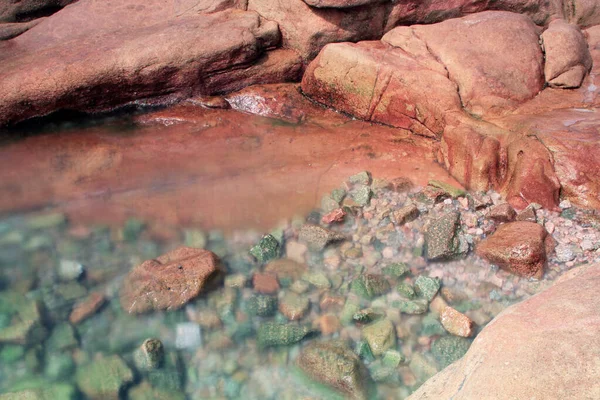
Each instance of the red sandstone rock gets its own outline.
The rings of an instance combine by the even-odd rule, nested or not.
[[[575,88],[580,86],[585,76],[592,66],[592,60],[585,37],[581,31],[576,25],[572,25],[563,20],[555,20],[550,23],[548,28],[542,35],[545,54],[545,64],[544,71],[546,80],[551,87],[571,88]]]
[[[547,233],[543,226],[536,223],[516,221],[499,226],[495,233],[490,236],[479,244],[476,249],[477,254],[488,261],[495,264],[508,271],[519,276],[541,278],[543,275],[547,258],[546,251],[546,247],[549,243],[547,237]]]
[[[200,294],[206,284],[219,270],[217,257],[210,251],[185,247],[181,247],[153,260],[148,260],[133,268],[124,280],[120,295],[121,306],[125,311],[136,314],[153,311],[179,308]]]
[[[600,351],[600,297],[597,292],[600,282],[600,264],[577,268],[564,275],[547,290],[503,311],[480,332],[463,358],[449,366],[429,380],[410,396],[408,400],[428,400],[451,399],[460,400],[483,399],[507,400],[512,399],[600,399],[600,368],[597,355]]]
[[[276,275],[278,279],[289,279],[296,280],[300,278],[307,270],[307,266],[290,259],[283,258],[281,259],[273,260],[268,263],[265,267],[265,272]]]
[[[265,273],[255,273],[253,276],[253,284],[254,290],[260,293],[267,294],[274,294],[278,292],[280,287],[278,282],[276,276],[271,274]]]
[[[507,203],[502,203],[491,207],[488,211],[488,218],[492,219],[498,222],[509,222],[515,220],[516,214],[515,210]]]
[[[8,0],[0,2],[0,22],[14,22],[27,21],[44,15],[48,15],[77,0]]]
[[[376,3],[383,2],[386,0],[302,0],[307,4],[314,7],[325,8],[346,8],[359,6],[367,4],[371,4]]]
[[[470,337],[474,332],[474,322],[470,318],[451,307],[447,305],[442,311],[440,315],[440,320],[444,328],[451,334],[463,337]]]
[[[139,6],[137,0],[127,0],[119,3],[119,7],[106,7],[102,1],[88,0],[78,3],[47,19],[11,41],[7,51],[0,52],[0,61],[3,66],[0,76],[0,125],[46,114],[64,108],[83,110],[103,110],[138,99],[151,98],[156,102],[178,99],[196,94],[209,94],[238,89],[248,84],[297,79],[300,63],[297,54],[287,51],[265,55],[265,50],[278,45],[280,38],[278,24],[263,19],[253,12],[230,10],[209,14],[200,14],[192,9],[179,14],[175,6],[156,0],[144,2],[143,11],[129,11]],[[250,66],[255,63],[261,64],[257,69]]]
[[[70,323],[75,325],[81,322],[89,317],[101,308],[104,303],[105,303],[106,299],[103,293],[99,292],[92,292],[88,297],[81,302],[76,304],[73,309],[69,317]]]

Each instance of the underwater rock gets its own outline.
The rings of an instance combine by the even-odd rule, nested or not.
[[[474,323],[469,317],[462,313],[447,305],[442,311],[440,315],[440,320],[444,328],[450,333],[457,336],[465,337],[469,337],[473,335],[474,331]]]
[[[439,363],[442,370],[465,355],[471,345],[471,341],[467,339],[455,336],[442,336],[435,341],[432,345],[431,352]]]
[[[136,368],[140,371],[146,371],[159,368],[163,362],[164,358],[164,348],[162,342],[157,339],[146,339],[138,349],[134,353],[133,359]]]
[[[272,235],[268,234],[263,236],[259,242],[255,246],[250,249],[250,253],[255,259],[261,263],[266,263],[280,256],[280,244]]]
[[[333,231],[316,225],[306,224],[301,229],[299,235],[299,240],[307,244],[310,249],[317,251],[323,250],[327,245],[333,242],[345,240],[346,236]]]
[[[79,323],[91,316],[99,310],[106,302],[106,298],[104,294],[100,292],[91,292],[87,298],[80,302],[75,304],[71,313],[69,317],[69,321],[74,325]]]
[[[372,382],[366,368],[358,356],[343,341],[335,340],[334,341],[318,342],[312,342],[303,349],[297,359],[298,366],[311,378],[321,383],[328,385],[352,399],[359,400],[367,400],[369,397],[369,387]]]
[[[399,209],[394,211],[392,215],[394,222],[398,225],[402,225],[406,223],[410,222],[418,218],[419,214],[419,210],[413,203],[408,205],[404,206]]]
[[[460,218],[460,214],[455,211],[450,211],[431,221],[425,233],[425,246],[426,250],[425,254],[427,259],[432,261],[445,260],[451,259],[461,253],[460,242],[458,235],[458,231]]]
[[[487,216],[491,219],[498,222],[510,222],[516,219],[516,212],[509,203],[502,203],[493,206],[489,208]]]
[[[256,292],[264,294],[275,294],[279,291],[280,287],[279,283],[275,275],[270,274],[266,273],[255,273],[253,276],[252,281],[254,289]]]
[[[422,297],[429,301],[433,299],[439,290],[441,285],[440,280],[436,278],[432,278],[421,275],[415,280],[414,287],[417,294]]]
[[[279,308],[280,312],[284,315],[290,320],[296,320],[300,319],[304,317],[308,311],[310,304],[309,298],[292,292],[287,292],[279,302]]]
[[[362,330],[362,335],[369,345],[374,356],[378,356],[382,354],[387,350],[395,346],[396,342],[396,335],[393,323],[387,319],[382,319],[365,326]]]
[[[257,333],[257,342],[260,347],[287,346],[299,342],[313,330],[308,327],[289,324],[284,324],[272,322],[265,322],[259,326]]]
[[[113,356],[97,359],[88,364],[78,368],[75,377],[78,386],[87,397],[94,400],[119,400],[121,391],[125,386],[133,381],[134,377],[131,370],[119,356],[113,354]]]
[[[139,314],[144,312],[179,308],[200,294],[209,280],[220,271],[216,255],[210,251],[185,247],[181,247],[153,260],[148,260],[132,269],[125,279],[120,294],[120,300],[122,308],[129,313]]]
[[[20,293],[14,293],[15,297],[11,299],[11,293],[0,298],[0,305],[3,308],[12,308],[13,314],[12,320],[10,325],[0,329],[0,344],[10,344],[33,345],[42,342],[46,337],[48,332],[44,325],[42,317],[42,307],[40,303],[36,301],[24,299]],[[3,304],[9,300],[13,304]]]
[[[377,274],[362,274],[351,282],[351,291],[359,296],[367,298],[373,298],[384,294],[390,291],[390,284],[384,276]]]
[[[275,274],[279,280],[284,279],[298,280],[307,270],[307,266],[304,264],[287,258],[283,258],[271,261],[266,265],[264,270],[265,272]]]

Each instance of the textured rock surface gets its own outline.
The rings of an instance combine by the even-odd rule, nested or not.
[[[369,399],[369,386],[371,381],[367,370],[360,359],[344,342],[338,341],[328,341],[326,342],[313,342],[304,348],[297,359],[298,366],[309,376],[315,380],[330,386],[352,399]]]
[[[580,86],[585,76],[592,66],[592,60],[585,37],[581,31],[576,25],[572,25],[563,20],[556,20],[551,22],[547,30],[543,31],[542,37],[546,59],[544,70],[546,80],[551,87],[575,88]]]
[[[600,350],[600,316],[597,311],[600,306],[600,298],[597,294],[597,288],[600,283],[600,264],[575,269],[558,280],[552,287],[537,295],[505,310],[486,326],[476,338],[465,356],[429,380],[411,396],[409,400],[435,400],[452,398],[458,400],[492,398],[500,400],[522,398],[567,399],[594,399],[600,397],[600,383],[597,378],[600,371],[597,355]]]
[[[209,279],[213,277],[218,271],[218,262],[216,256],[210,251],[185,247],[181,247],[153,260],[149,260],[133,268],[124,281],[120,294],[120,301],[124,310],[130,313],[142,313],[154,310],[175,309],[181,307],[200,293]]]
[[[136,0],[125,0],[116,7],[105,7],[101,1],[85,0],[65,9],[14,39],[0,57],[3,67],[0,77],[0,124],[19,121],[30,117],[44,115],[62,108],[82,110],[103,110],[134,100],[165,95],[171,100],[196,94],[210,94],[221,91],[239,89],[245,84],[297,79],[299,60],[295,53],[287,51],[263,56],[267,49],[278,45],[280,36],[277,24],[260,18],[258,14],[234,9],[208,14],[193,9],[180,9],[156,0],[143,3],[141,11],[129,11],[139,5]],[[251,67],[256,62],[260,67]]]
[[[551,250],[551,237],[549,237],[544,227],[536,223],[518,221],[499,226],[496,232],[480,243],[477,247],[477,254],[489,261],[512,273],[525,277],[533,277],[540,278],[543,276],[545,264],[547,259],[547,248]]]
[[[48,15],[77,0],[8,0],[0,2],[0,22],[11,22],[26,21]]]

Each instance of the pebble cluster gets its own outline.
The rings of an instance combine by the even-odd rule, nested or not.
[[[600,261],[600,215],[561,202],[561,212],[544,210],[535,205],[517,213],[494,192],[470,194],[439,181],[424,188],[413,188],[408,180],[381,181],[362,171],[322,198],[321,208],[305,216],[285,221],[270,232],[238,231],[230,234],[179,227],[157,227],[132,218],[120,227],[72,225],[60,212],[15,216],[0,221],[0,393],[0,400],[28,398],[39,399],[164,399],[264,399],[405,398],[428,378],[464,355],[474,337],[489,321],[508,306],[542,290],[565,271],[580,264]],[[499,226],[515,220],[541,224],[553,239],[542,279],[518,277],[476,256],[476,246],[494,233]],[[169,286],[182,280],[158,279],[152,268],[163,268],[192,280],[200,295],[187,296]],[[148,284],[143,307],[124,289],[139,268],[134,287]],[[185,275],[190,269],[203,272],[200,256],[220,261],[208,274]]]

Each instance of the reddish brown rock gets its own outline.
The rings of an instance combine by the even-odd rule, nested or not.
[[[542,35],[543,44],[545,53],[545,64],[544,71],[546,80],[551,87],[570,88],[575,88],[580,86],[584,78],[592,65],[592,60],[585,37],[579,28],[575,25],[570,24],[563,20],[555,20],[550,23],[548,28]]]
[[[343,209],[339,208],[338,208],[323,216],[321,221],[325,224],[331,224],[335,222],[343,222],[345,215],[346,217],[346,213]]]
[[[419,210],[414,204],[410,204],[402,207],[399,209],[394,211],[392,215],[393,217],[393,221],[398,225],[402,225],[408,222],[415,220],[419,215]]]
[[[217,274],[219,270],[217,256],[210,251],[185,247],[180,247],[154,260],[148,260],[133,268],[124,280],[120,295],[121,306],[127,312],[137,314],[152,311],[176,309],[181,307],[200,294],[209,280]]]
[[[25,32],[33,27],[43,20],[43,18],[39,18],[28,22],[16,23],[0,23],[0,41],[4,40],[8,40],[13,38]]]
[[[0,2],[0,22],[13,22],[28,21],[42,16],[49,15],[59,10],[63,7],[78,0],[8,0]]]
[[[457,400],[488,399],[506,400],[519,399],[600,399],[600,366],[597,355],[600,350],[600,298],[597,291],[600,284],[600,265],[596,264],[574,269],[562,277],[548,289],[503,311],[480,332],[463,358],[449,366],[429,380],[408,398],[412,400],[426,400],[453,399]]]
[[[543,54],[538,43],[539,37],[538,29],[529,17],[509,12],[487,11],[430,25],[418,25],[411,28],[415,33],[427,46],[427,50],[446,68],[449,78],[457,84],[462,106],[471,113],[479,116],[499,114],[503,114],[535,96],[543,87]],[[393,30],[381,39],[387,41]]]
[[[457,336],[465,337],[469,337],[473,335],[474,331],[474,323],[469,317],[449,306],[446,306],[442,311],[440,315],[440,320],[444,328],[450,333]]]
[[[267,294],[274,294],[278,292],[280,287],[276,276],[268,273],[255,273],[252,280],[253,284],[254,290],[260,293]]]
[[[367,4],[371,4],[376,3],[383,2],[386,0],[302,0],[307,4],[314,7],[323,8],[346,8],[359,6]]]
[[[498,222],[509,222],[515,220],[516,214],[515,210],[511,206],[510,204],[506,203],[502,203],[494,206],[490,207],[487,214],[488,218],[492,219]]]
[[[79,323],[86,319],[92,315],[96,312],[102,307],[106,300],[104,294],[100,292],[92,292],[88,297],[81,302],[76,304],[75,305],[69,317],[69,321],[74,325]]]
[[[502,268],[514,274],[524,277],[534,277],[540,279],[543,275],[547,258],[546,251],[546,247],[551,239],[547,239],[548,235],[544,227],[536,223],[516,221],[499,226],[495,233],[490,236],[479,244],[476,249],[477,254],[491,263],[496,264]]]
[[[171,101],[197,94],[208,94],[239,89],[247,84],[289,80],[298,78],[300,60],[294,52],[284,51],[273,54],[264,52],[279,44],[280,36],[277,24],[263,19],[255,13],[238,10],[227,10],[210,14],[199,13],[194,8],[179,10],[171,4],[155,0],[140,5],[137,0],[127,0],[114,7],[106,7],[103,1],[90,0],[77,3],[41,22],[25,33],[12,40],[6,51],[0,52],[0,61],[3,66],[0,76],[0,124],[13,123],[31,117],[44,115],[63,108],[91,111],[104,110],[135,100],[151,98],[153,103]]]
[[[268,263],[265,267],[265,272],[270,274],[274,274],[278,279],[289,279],[296,280],[300,278],[308,269],[306,265],[302,264],[290,259],[283,258],[281,259],[273,260]]]

